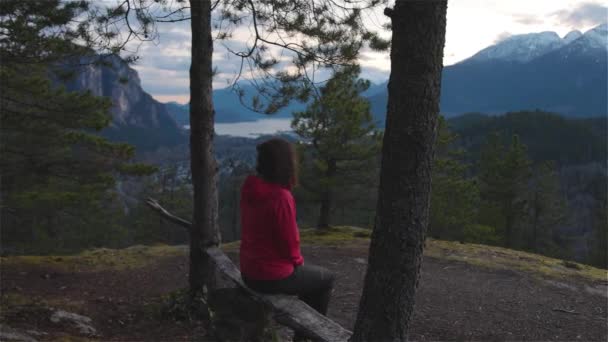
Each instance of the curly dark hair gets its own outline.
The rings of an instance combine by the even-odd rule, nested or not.
[[[278,184],[290,188],[297,184],[297,161],[295,149],[291,143],[281,138],[273,138],[255,146],[258,154],[257,161],[256,170],[263,179],[269,182]]]

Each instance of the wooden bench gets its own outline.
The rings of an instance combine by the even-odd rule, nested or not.
[[[265,295],[252,290],[244,284],[240,272],[236,266],[219,247],[210,247],[205,250],[216,270],[215,274],[230,284],[214,290],[219,293],[224,289],[229,290],[234,287],[265,309],[275,321],[292,329],[316,341],[335,342],[348,341],[352,333],[293,296],[281,295]],[[163,208],[159,203],[152,199],[148,199],[147,204],[164,217],[171,221],[189,229],[192,223],[173,215]],[[213,291],[210,295],[210,303],[213,303]],[[231,308],[235,310],[240,310],[245,308]]]

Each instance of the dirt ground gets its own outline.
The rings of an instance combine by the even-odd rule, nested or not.
[[[604,289],[606,284],[590,284],[579,279],[557,280],[543,279],[521,271],[494,270],[457,261],[425,257],[410,338],[417,341],[469,340],[482,341],[607,341],[607,298]],[[73,272],[41,266],[1,265],[2,314],[1,318],[2,330],[26,332],[40,341],[78,337],[82,340],[125,341],[143,341],[214,340],[207,334],[206,322],[189,323],[164,319],[158,313],[159,303],[167,293],[187,286],[187,256],[172,256],[160,259],[142,268],[118,271]],[[305,245],[302,249],[307,262],[324,266],[337,273],[337,282],[328,315],[348,329],[353,329],[367,261],[367,244],[359,241],[340,246],[318,245]],[[48,317],[55,307],[90,317],[98,334],[93,336],[81,335],[73,325],[52,323]],[[20,298],[24,305],[15,305],[16,298]],[[228,253],[234,259],[238,259],[235,251]]]

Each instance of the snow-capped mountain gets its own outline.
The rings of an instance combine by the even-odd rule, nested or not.
[[[490,60],[494,59],[526,62],[550,51],[557,49],[563,45],[563,40],[554,32],[541,32],[510,36],[497,44],[486,48],[480,51],[470,58],[471,61]]]
[[[584,38],[589,41],[591,47],[594,47],[608,49],[608,24],[604,24],[590,30],[585,33]]]
[[[441,104],[442,111],[448,115],[474,111],[490,113],[536,109],[561,113],[570,116],[599,116],[608,114],[607,96],[608,92],[608,25],[604,24],[582,33],[574,31],[559,39],[558,34],[544,33],[523,35],[480,51],[476,56],[457,64],[444,68]]]
[[[566,44],[568,44],[575,40],[579,38],[583,35],[579,30],[575,30],[570,32],[563,37],[563,42]]]
[[[444,67],[442,78],[441,111],[445,116],[455,116],[468,112],[476,112],[497,114],[512,111],[540,109],[559,113],[571,117],[608,115],[608,25],[604,24],[582,33],[574,30],[561,38],[554,32],[535,33],[511,37],[481,51],[472,57],[457,64]],[[370,97],[373,112],[378,121],[382,122],[385,116],[388,95],[386,91]]]
[[[579,38],[575,40],[567,46],[573,51],[578,51],[578,53],[585,52],[589,50],[599,49],[608,50],[608,24],[603,24],[592,29],[586,32]]]
[[[487,47],[465,61],[500,60],[522,62],[528,62],[543,55],[559,49],[576,42],[577,48],[591,49],[600,48],[608,49],[607,35],[608,33],[608,24],[603,24],[582,34],[579,30],[572,31],[567,34],[561,39],[557,33],[548,31],[537,33],[531,33],[511,36],[494,45]]]

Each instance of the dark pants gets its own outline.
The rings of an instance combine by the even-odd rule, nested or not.
[[[294,272],[288,278],[277,280],[254,280],[243,277],[245,284],[252,289],[259,292],[269,294],[280,294],[297,295],[299,299],[306,303],[320,313],[326,315],[335,277],[330,271],[322,267],[311,265],[303,265],[295,268]]]

